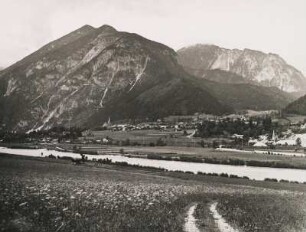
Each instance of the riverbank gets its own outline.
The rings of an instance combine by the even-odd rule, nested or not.
[[[151,156],[152,157],[161,157],[164,159],[171,159],[175,160],[179,158],[187,160],[192,158],[196,162],[201,162],[225,164],[236,165],[245,165],[266,167],[287,168],[306,169],[306,157],[301,153],[297,153],[303,155],[292,155],[294,153],[287,151],[281,151],[282,153],[290,153],[291,155],[280,155],[279,151],[267,151],[261,150],[251,151],[232,149],[222,150],[209,148],[189,147],[172,147],[168,146],[156,147],[128,146],[103,146],[99,145],[93,146],[88,146],[80,145],[81,151],[88,152],[96,152],[100,154],[119,154],[123,153],[134,156],[143,157]],[[69,149],[73,148],[70,146],[65,146],[65,148]]]
[[[192,147],[185,147],[157,146],[153,147],[147,146],[146,147],[140,146],[119,146],[92,144],[88,145],[80,144],[73,144],[61,143],[59,144],[42,144],[38,145],[28,144],[3,144],[12,148],[31,148],[36,147],[60,151],[71,151],[71,152],[77,148],[78,153],[81,153],[95,155],[107,155],[111,154],[114,155],[121,154],[138,157],[162,159],[167,160],[179,160],[187,162],[189,161],[194,162],[202,162],[216,164],[240,165],[281,168],[306,169],[306,157],[300,155],[293,156],[294,152],[284,151],[280,152],[290,153],[292,155],[280,155],[279,151],[275,151],[261,150],[251,151],[223,148],[224,150],[208,148]]]

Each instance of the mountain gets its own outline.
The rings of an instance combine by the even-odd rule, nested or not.
[[[284,110],[284,112],[292,114],[306,115],[306,95],[303,95],[305,96],[301,97],[295,101],[289,104]]]
[[[223,83],[218,83],[210,81],[203,79],[199,79],[199,87],[202,83],[204,89],[217,98],[220,102],[233,108],[236,110],[248,109],[257,110],[262,110],[281,109],[288,104],[294,100],[295,98],[286,92],[282,91],[275,87],[265,87],[247,83],[237,83],[233,84]]]
[[[110,118],[114,121],[124,119],[155,119],[170,115],[180,115],[193,114],[197,112],[215,114],[226,114],[241,109],[266,110],[282,108],[294,99],[290,95],[274,87],[264,87],[253,81],[231,72],[220,70],[203,70],[202,76],[195,76],[188,74],[178,62],[178,55],[174,50],[162,44],[147,39],[133,33],[120,32],[108,25],[97,28],[86,25],[48,44],[16,63],[0,72],[0,127],[12,130],[28,131],[48,129],[55,126],[62,126],[95,127],[102,124]]]
[[[204,78],[203,79],[212,81],[220,83],[229,84],[249,84],[258,85],[258,83],[254,82],[243,77],[234,73],[217,69],[213,70],[206,70],[202,72],[202,76],[201,77],[197,76],[200,78]]]
[[[3,127],[12,130],[28,131],[46,129],[56,126],[95,126],[100,125],[110,117],[112,120],[132,118],[157,118],[172,114],[192,114],[196,112],[203,112],[217,114],[232,112],[232,108],[221,103],[204,88],[197,85],[196,79],[185,72],[182,67],[178,64],[175,51],[168,47],[159,43],[148,40],[136,34],[118,31],[107,25],[97,28],[86,25],[61,38],[50,43],[6,69],[0,73],[0,122]]]
[[[296,95],[282,91],[275,87],[266,87],[262,86],[255,82],[242,77],[234,73],[216,69],[218,70],[207,70],[203,72],[203,76],[197,78],[198,86],[200,86],[207,91],[212,95],[217,98],[220,102],[233,108],[237,110],[245,109],[262,110],[281,109],[287,105],[291,102],[298,98]]]
[[[234,49],[232,50],[223,48],[213,45],[193,45],[195,46],[186,47],[177,51],[179,63],[184,67],[186,71],[193,75],[200,77],[205,77],[207,70],[221,70],[233,73],[243,77],[249,81],[255,82],[263,86],[270,87],[276,87],[284,91],[292,93],[295,92],[305,91],[306,87],[306,77],[299,71],[292,66],[288,64],[279,56],[275,54],[268,54],[258,51],[247,49],[242,50]]]

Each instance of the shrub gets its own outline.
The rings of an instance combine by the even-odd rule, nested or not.
[[[222,173],[221,172],[220,177],[228,177],[230,176],[226,173]]]
[[[278,182],[278,180],[274,178],[265,178],[264,181],[273,182]]]
[[[240,178],[236,175],[231,175],[228,177],[233,178]]]
[[[156,146],[166,146],[167,145],[160,137],[156,142]]]
[[[289,181],[287,180],[281,179],[279,182],[285,183],[289,183]]]
[[[116,165],[123,166],[128,166],[130,165],[126,162],[115,162]]]
[[[194,174],[194,173],[190,171],[187,171],[184,173],[189,174]]]

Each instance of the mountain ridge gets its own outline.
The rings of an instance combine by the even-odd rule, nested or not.
[[[292,100],[290,96],[280,91],[276,91],[256,85],[249,81],[245,81],[238,75],[223,71],[207,71],[206,76],[208,80],[188,74],[178,62],[178,55],[173,49],[165,45],[145,38],[135,33],[121,32],[106,24],[98,28],[86,25],[68,34],[51,42],[4,70],[0,74],[0,126],[12,130],[28,131],[48,129],[55,126],[95,127],[102,124],[110,118],[114,120],[129,119],[156,119],[173,114],[182,115],[198,113],[222,114],[233,113],[235,109],[269,109],[282,108]],[[222,83],[222,78],[231,75],[236,84]],[[219,82],[211,81],[217,76],[221,78]]]
[[[213,70],[218,69],[231,72],[264,86],[269,87],[276,87],[287,92],[296,92],[303,91],[306,87],[306,78],[301,72],[291,65],[287,64],[285,60],[278,55],[273,53],[267,53],[246,48],[242,50],[238,49],[230,49],[224,48],[214,45],[197,44],[192,46],[182,48],[177,51],[179,63],[191,74],[199,77],[203,76],[203,72],[207,70]]]

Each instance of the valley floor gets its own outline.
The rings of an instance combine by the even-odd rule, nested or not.
[[[139,156],[151,154],[155,154],[160,155],[167,157],[181,157],[214,159],[220,161],[226,161],[230,159],[234,160],[249,161],[269,162],[273,162],[287,166],[290,168],[306,169],[306,155],[302,152],[300,156],[288,155],[279,155],[283,152],[290,154],[294,151],[284,151],[257,149],[257,151],[251,150],[241,150],[223,151],[218,149],[208,148],[194,147],[172,146],[157,146],[153,147],[147,146],[114,146],[91,144],[86,145],[82,144],[77,144],[76,146],[80,147],[82,151],[97,152],[100,154],[111,154],[109,153],[117,154],[123,151],[124,153]],[[59,144],[58,146],[62,147],[69,150],[72,150],[74,145],[68,144]]]
[[[189,231],[186,223],[194,223],[192,228],[198,231],[232,231],[227,229],[231,229],[239,231],[302,231],[306,229],[306,186],[288,183],[272,183],[217,177],[200,176],[183,173],[173,173],[147,169],[103,164],[97,167],[89,162],[82,165],[74,165],[69,161],[44,158],[23,157],[7,155],[1,155],[0,160],[0,231],[7,231],[173,231]]]

